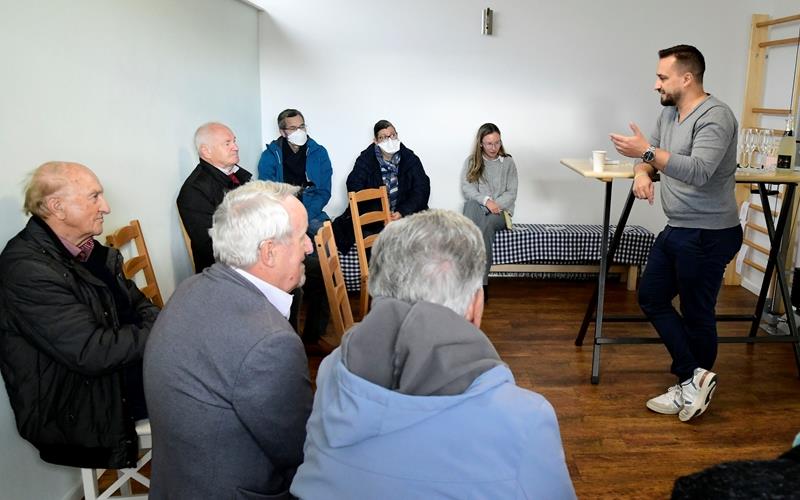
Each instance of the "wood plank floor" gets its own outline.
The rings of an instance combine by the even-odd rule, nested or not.
[[[790,447],[794,435],[800,430],[800,384],[790,344],[721,344],[715,370],[719,376],[719,386],[708,412],[690,423],[681,423],[676,416],[659,415],[645,409],[645,401],[675,383],[669,372],[670,359],[663,345],[603,346],[600,385],[591,385],[591,342],[576,348],[573,343],[594,282],[493,279],[490,284],[491,299],[485,310],[483,328],[514,373],[518,385],[539,392],[551,402],[558,415],[568,467],[579,498],[669,498],[674,479],[722,461],[741,459],[773,459]],[[741,287],[723,287],[718,305],[718,313],[747,313],[753,310],[756,297]],[[639,313],[635,293],[626,291],[623,283],[610,282],[605,306],[608,313]],[[632,324],[604,324],[604,336],[656,336],[648,323]],[[719,333],[726,335],[747,335],[746,323],[719,323]],[[309,359],[313,377],[320,358]]]
[[[691,423],[681,423],[677,417],[654,414],[645,408],[645,401],[675,382],[668,372],[670,359],[662,345],[604,346],[601,358],[602,367],[600,385],[590,384],[592,348],[588,339],[582,347],[575,347],[573,343],[594,282],[493,279],[490,284],[491,299],[485,310],[483,328],[513,372],[520,386],[539,392],[547,398],[557,411],[568,467],[579,498],[669,498],[675,478],[726,460],[749,459],[772,459],[788,449],[795,434],[800,430],[800,384],[790,344],[721,344],[715,370],[719,376],[719,386],[708,412]],[[718,313],[746,313],[752,311],[756,297],[741,287],[723,287],[718,305]],[[624,284],[610,282],[605,306],[608,313],[639,313],[635,293],[626,291]],[[655,335],[649,324],[619,324],[604,324],[604,336]],[[747,335],[747,324],[720,323],[719,332],[726,335]],[[322,358],[312,356],[309,361],[313,378]],[[114,481],[107,472],[104,483]],[[356,306],[355,295],[350,302]]]

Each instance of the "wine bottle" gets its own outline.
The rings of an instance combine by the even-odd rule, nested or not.
[[[787,117],[785,131],[779,145],[777,160],[777,168],[783,168],[788,169],[794,167],[795,153],[795,140],[793,134],[793,118],[791,115]]]

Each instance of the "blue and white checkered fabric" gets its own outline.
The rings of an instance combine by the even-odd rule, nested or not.
[[[493,264],[520,264],[524,263],[541,264],[582,264],[599,262],[602,233],[602,225],[554,224],[514,224],[512,231],[505,229],[496,233],[493,249]],[[625,227],[619,246],[615,254],[614,263],[640,265],[645,263],[651,247],[655,239],[655,235],[643,227],[631,225]],[[615,228],[610,226],[609,243]]]
[[[350,249],[348,253],[344,256],[340,251],[339,255],[340,263],[345,282],[346,287],[349,292],[360,291],[360,271],[357,247],[354,244]]]
[[[514,224],[512,231],[504,229],[496,233],[493,249],[493,264],[587,264],[599,262],[602,231],[602,225],[554,224]],[[656,235],[641,226],[630,225],[625,227],[620,244],[615,255],[614,264],[644,265]],[[340,254],[340,261],[348,291],[360,291],[359,266],[357,250],[354,245],[346,255]],[[610,226],[609,245],[615,227]]]

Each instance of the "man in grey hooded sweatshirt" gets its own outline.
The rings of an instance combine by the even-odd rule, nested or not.
[[[482,281],[486,254],[480,231],[467,217],[446,210],[428,210],[393,222],[383,230],[371,254],[369,288],[375,301],[369,314],[346,334],[340,347],[324,360],[318,373],[315,399],[304,448],[305,459],[291,485],[291,493],[303,499],[342,498],[352,499],[463,498],[574,498],[575,494],[567,471],[556,416],[550,404],[540,395],[516,386],[512,374],[479,328],[483,309]]]

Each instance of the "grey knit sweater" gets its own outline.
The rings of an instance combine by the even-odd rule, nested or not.
[[[502,208],[513,215],[518,186],[517,170],[512,156],[499,157],[494,160],[483,159],[484,163],[484,170],[483,175],[476,184],[467,181],[466,176],[471,158],[471,156],[465,160],[461,176],[461,184],[462,192],[466,200],[473,200],[483,205],[487,196],[493,200]]]
[[[730,108],[715,97],[709,96],[680,122],[677,107],[671,106],[663,109],[650,140],[651,144],[661,149],[669,151],[671,155],[661,177],[661,202],[670,226],[677,227],[709,229],[723,229],[733,227],[739,223],[735,192],[736,152],[737,142],[737,122]]]

